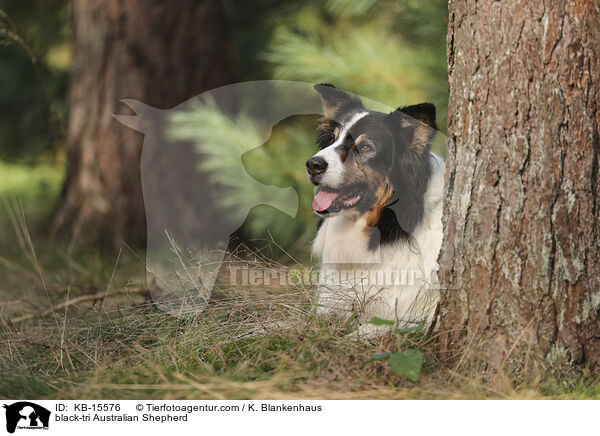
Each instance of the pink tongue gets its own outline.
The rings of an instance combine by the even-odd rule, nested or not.
[[[338,193],[333,193],[320,190],[315,196],[313,200],[312,206],[315,211],[322,211],[327,210],[338,196]]]

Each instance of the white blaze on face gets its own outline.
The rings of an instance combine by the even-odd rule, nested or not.
[[[327,163],[327,168],[319,183],[327,187],[337,189],[343,182],[343,163],[338,152],[336,150],[337,147],[342,144],[347,134],[351,127],[368,114],[368,111],[362,111],[352,116],[348,122],[344,124],[336,140],[329,146],[320,151],[314,155],[323,158]]]

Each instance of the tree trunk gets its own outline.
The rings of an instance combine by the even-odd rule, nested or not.
[[[600,7],[597,1],[587,0],[521,2],[517,0],[498,1],[450,0],[449,8],[448,54],[450,98],[445,210],[445,232],[440,262],[447,290],[443,292],[441,306],[441,354],[461,369],[473,363],[490,374],[500,372],[521,378],[545,374],[549,369],[563,378],[586,365],[596,370],[600,363],[600,262],[599,139],[600,109]]]
[[[216,1],[106,0],[75,0],[73,5],[74,35],[68,141],[68,171],[61,202],[54,216],[54,229],[86,242],[100,242],[106,246],[117,246],[123,241],[138,246],[144,243],[146,230],[140,178],[140,160],[143,135],[120,124],[112,117],[112,113],[122,113],[128,109],[119,103],[120,99],[134,99],[159,108],[172,107],[204,91],[230,82],[229,30],[222,2]]]

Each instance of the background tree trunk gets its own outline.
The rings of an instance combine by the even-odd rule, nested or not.
[[[135,245],[143,245],[146,235],[145,219],[140,180],[140,157],[143,138],[141,134],[122,125],[112,117],[113,113],[127,113],[128,109],[119,103],[120,99],[134,99],[159,108],[172,107],[204,91],[230,82],[229,28],[222,2],[188,0],[173,2],[157,0],[75,0],[73,7],[74,34],[68,141],[68,171],[61,202],[54,216],[54,230],[70,234],[75,238],[115,247],[123,241]]]
[[[445,204],[445,235],[440,261],[448,290],[442,295],[441,326],[441,352],[459,367],[478,362],[491,372],[502,371],[525,378],[551,368],[563,376],[584,364],[596,369],[600,363],[600,202],[598,196],[600,65],[600,4],[591,0],[552,2],[450,0],[448,46],[450,99],[448,148],[446,180],[448,192]]]

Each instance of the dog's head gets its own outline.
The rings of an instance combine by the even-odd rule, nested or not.
[[[367,110],[358,98],[328,84],[314,86],[322,98],[324,118],[319,128],[318,144],[320,151],[306,161],[307,173],[310,181],[318,187],[313,202],[313,210],[322,217],[330,217],[341,213],[350,214],[368,214],[367,221],[369,226],[377,225],[385,208],[393,204],[399,204],[394,208],[399,224],[409,234],[423,217],[423,198],[430,176],[430,145],[435,133],[435,108],[433,104],[425,103],[401,108],[388,114]]]

